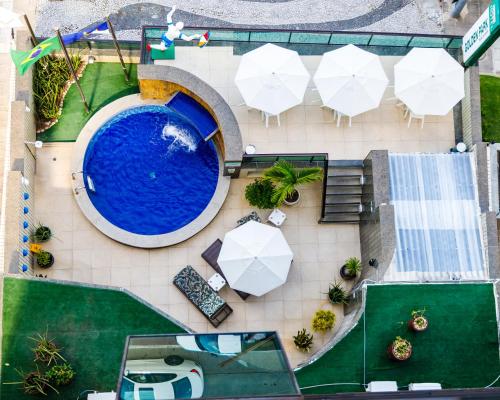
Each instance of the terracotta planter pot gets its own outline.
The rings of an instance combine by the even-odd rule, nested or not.
[[[408,321],[408,327],[412,330],[416,332],[421,332],[425,331],[428,327],[428,320],[424,317],[420,316],[422,317],[417,317],[413,318]],[[419,324],[417,322],[419,321],[423,321]]]
[[[400,355],[395,352],[395,347],[394,342],[388,346],[387,351],[389,358],[395,361],[405,361],[407,360],[411,357],[412,353],[412,347],[410,343],[409,347],[409,351],[403,355]]]

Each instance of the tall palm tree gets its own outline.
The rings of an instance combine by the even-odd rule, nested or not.
[[[264,178],[273,182],[276,186],[276,187],[272,196],[272,201],[279,206],[287,199],[290,199],[297,191],[296,186],[322,180],[322,169],[318,167],[314,167],[297,169],[290,163],[284,160],[280,160],[275,163],[275,165],[264,172]]]

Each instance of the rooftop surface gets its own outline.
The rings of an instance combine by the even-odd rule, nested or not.
[[[186,331],[125,293],[118,291],[49,283],[41,281],[10,278],[3,278],[3,303],[2,382],[17,382],[21,379],[16,369],[22,370],[26,373],[36,369],[31,349],[35,343],[28,338],[47,332],[49,337],[62,349],[61,353],[77,372],[74,383],[66,388],[61,388],[61,395],[51,394],[47,398],[76,399],[83,390],[89,389],[105,391],[116,388],[127,335],[178,333]],[[9,385],[1,384],[0,389],[0,398],[21,400],[32,399],[32,396],[23,394],[22,385]]]
[[[438,382],[445,388],[479,388],[487,386],[497,378],[500,365],[498,342],[498,332],[494,286],[490,284],[404,284],[367,286],[365,312],[354,329],[331,350],[315,362],[295,373],[304,394],[322,394],[363,390],[361,383],[390,380],[397,381],[398,387],[406,387],[409,383]],[[397,335],[407,339],[413,344],[413,354],[409,360],[402,362],[389,361],[386,353],[387,347]],[[428,330],[418,333],[410,332],[407,325],[412,310],[423,310],[429,322]],[[308,389],[303,388],[315,385],[321,386]],[[364,356],[367,360],[364,369]],[[346,386],[342,383],[355,383]]]

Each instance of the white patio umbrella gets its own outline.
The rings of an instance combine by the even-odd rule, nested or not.
[[[276,228],[253,221],[250,221],[229,232],[225,236],[221,250],[217,261],[223,272],[231,288],[249,293],[256,296],[260,296],[280,286],[286,282],[293,254],[281,231]]]
[[[0,26],[3,27],[11,28],[15,28],[23,26],[22,22],[20,20],[20,15],[15,13],[8,9],[3,7],[0,7]]]
[[[246,104],[250,107],[263,111],[272,115],[277,115],[301,103],[310,77],[297,52],[268,43],[243,55],[235,78],[235,82]]]
[[[324,105],[351,117],[378,107],[389,81],[382,67],[379,57],[375,55],[350,44],[324,54],[313,79]]]
[[[395,94],[414,114],[423,115],[446,115],[464,96],[464,68],[443,49],[439,48],[414,48],[400,61],[394,66],[395,78]]]

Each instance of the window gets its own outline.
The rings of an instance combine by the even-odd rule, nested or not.
[[[176,374],[162,373],[154,373],[150,374],[146,373],[139,374],[141,373],[133,374],[134,373],[126,375],[126,377],[134,382],[143,384],[148,383],[161,383],[170,381],[178,376]]]
[[[191,384],[188,378],[186,377],[185,377],[177,381],[173,382],[172,381],[172,385],[174,390],[174,394],[176,399],[181,398],[191,398],[192,393],[192,389]]]

